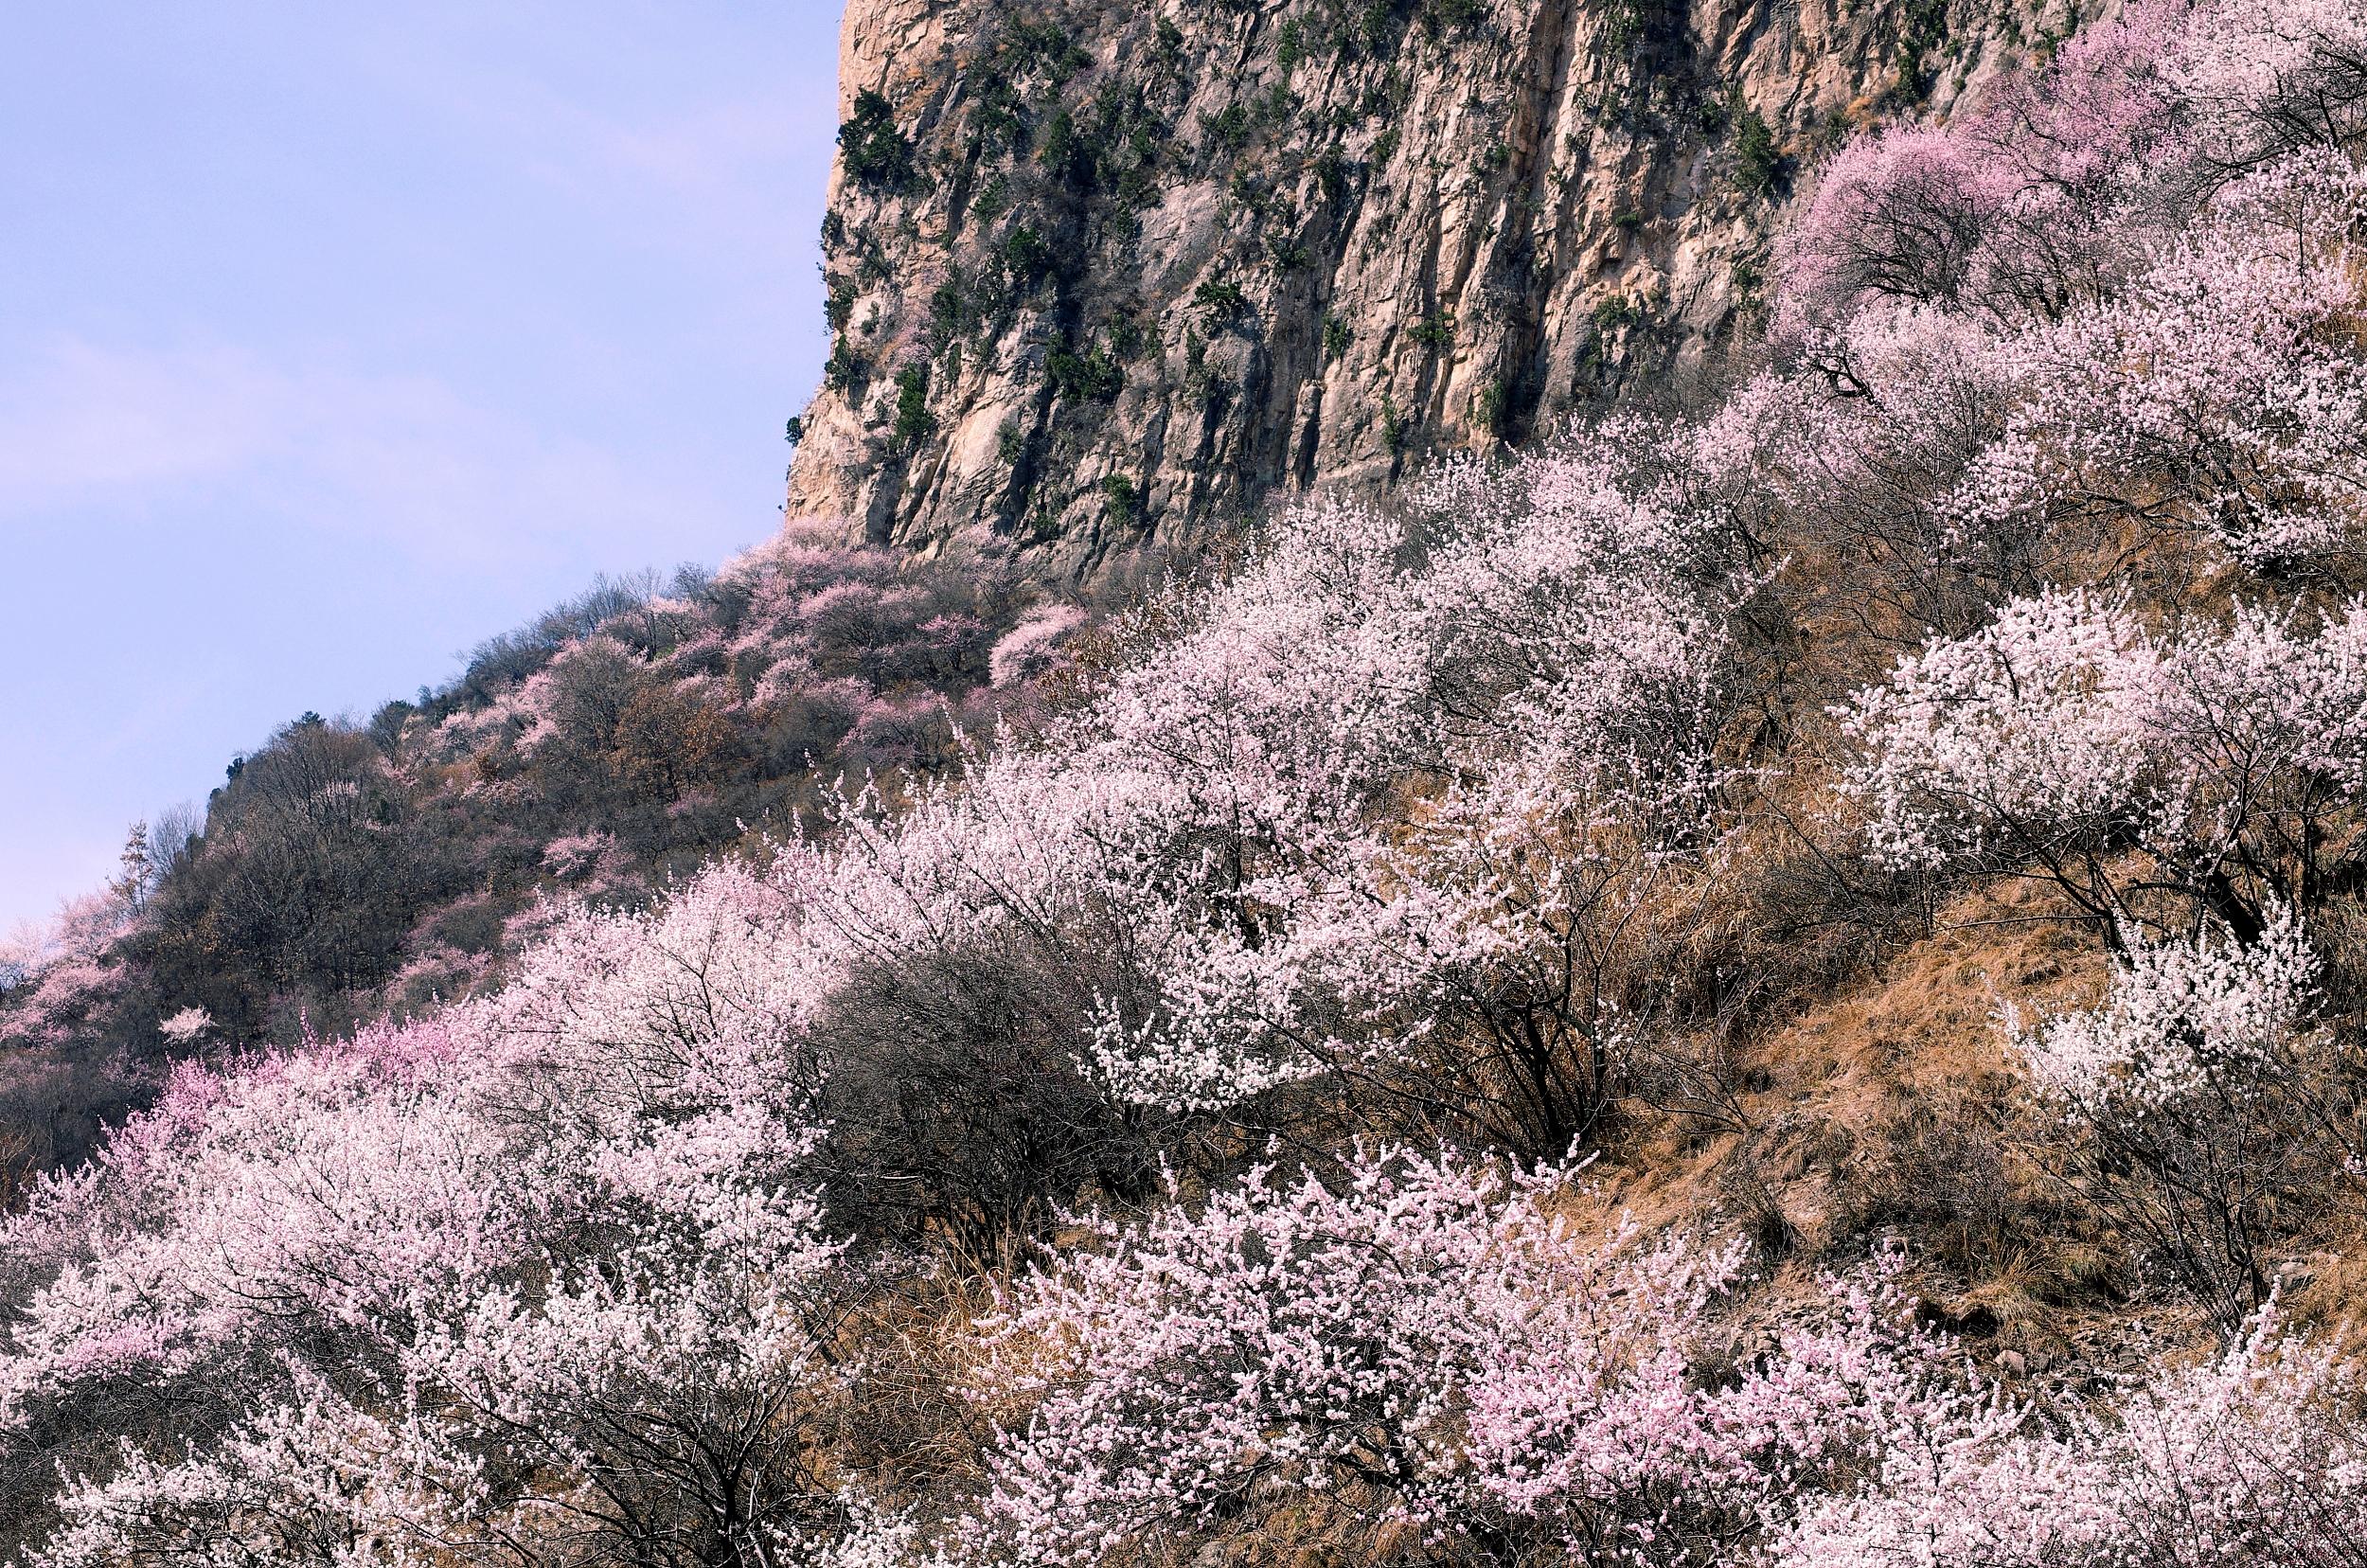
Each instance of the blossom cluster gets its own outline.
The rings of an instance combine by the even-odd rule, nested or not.
[[[2013,864],[2039,866],[2099,916],[2127,922],[2141,916],[2107,862],[2124,845],[2143,850],[2154,870],[2143,882],[2187,893],[2250,938],[2259,935],[2271,903],[2312,904],[2328,876],[2324,828],[2367,784],[2367,606],[2354,602],[2312,627],[2292,614],[2238,606],[2225,629],[2198,625],[2167,637],[2148,630],[2127,600],[2085,592],[2051,592],[2007,604],[1989,624],[1966,637],[1934,640],[1840,711],[1843,727],[1861,745],[1842,786],[1867,806],[1870,846],[1895,864],[1936,866],[1995,851]]]
[[[1105,946],[1100,931],[1123,931],[1129,984],[1104,996],[1089,1044],[1094,1068],[1118,1097],[1181,1111],[1210,1110],[1347,1063],[1388,1065],[1443,1012],[1518,1004],[1551,1043],[1539,1073],[1565,1072],[1574,1037],[1605,1022],[1587,1015],[1603,956],[1584,951],[1666,880],[1707,867],[1736,766],[1729,745],[1734,658],[1727,619],[1754,583],[1717,555],[1718,518],[1589,455],[1557,454],[1439,472],[1413,498],[1414,526],[1368,503],[1322,502],[1292,517],[1262,554],[1220,586],[1161,607],[1183,629],[1148,643],[1039,745],[988,756],[892,823],[850,823],[849,846],[817,860],[817,916],[877,957],[1015,921],[1074,944]],[[1557,1151],[1581,1131],[1590,1085],[1575,1083],[1533,1106],[1539,1142]]]
[[[992,1489],[969,1539],[998,1561],[1071,1564],[1096,1561],[1123,1541],[1186,1538],[1217,1522],[1312,1491],[1442,1537],[1586,1546],[1600,1561],[1680,1561],[1756,1519],[1759,1508],[1963,1402],[1946,1384],[1946,1344],[1907,1325],[1885,1273],[1829,1284],[1831,1307],[1717,1387],[1693,1372],[1717,1341],[1714,1310],[1743,1273],[1743,1250],[1646,1238],[1631,1221],[1593,1236],[1552,1212],[1569,1167],[1519,1176],[1453,1157],[1360,1153],[1331,1181],[1262,1169],[1200,1205],[1180,1203],[1135,1230],[1104,1226],[1093,1246],[1028,1282],[988,1330],[988,1391],[1038,1395],[1027,1430],[1006,1434],[991,1460]]]
[[[339,1561],[419,1560],[439,1550],[620,1553],[641,1536],[704,1552],[828,1522],[832,1494],[764,1456],[787,1445],[834,1384],[825,1343],[840,1254],[797,1167],[819,1137],[781,1050],[794,980],[772,969],[756,883],[718,875],[648,922],[583,916],[537,952],[521,982],[493,1001],[222,1070],[184,1066],[159,1106],[122,1130],[90,1168],[48,1183],[4,1234],[13,1310],[0,1361],[0,1438],[28,1437],[73,1410],[158,1400],[199,1416],[219,1435],[201,1447],[136,1446],[58,1498],[62,1525],[41,1560],[64,1566],[224,1550],[236,1541],[291,1561],[315,1541],[341,1541]]]
[[[2354,155],[2358,18],[2340,7],[2248,0],[2133,4],[2068,42],[2046,70],[2014,78],[1946,127],[1900,127],[1855,140],[1834,158],[1784,244],[1775,336],[1797,363],[1764,379],[1780,396],[1743,399],[1735,411],[1774,426],[1755,435],[1775,487],[1799,506],[1827,509],[1838,531],[1923,558],[1915,616],[1953,635],[1964,609],[1929,598],[1947,576],[2016,589],[2126,543],[2130,530],[2203,537],[2254,565],[2356,551],[2367,476],[2367,388],[2351,340],[2362,176]]]
[[[2367,1434],[2359,1424],[2360,1380],[2334,1350],[2287,1338],[2271,1310],[2259,1314],[2236,1344],[2200,1366],[2162,1369],[2105,1413],[2076,1409],[2047,1419],[1940,1423],[1890,1449],[1877,1479],[1861,1491],[1819,1501],[1781,1532],[1772,1560],[1786,1568],[1891,1568],[1910,1563],[1983,1565],[1986,1568],[2111,1568],[2127,1563],[2242,1566],[2267,1562],[2330,1568],[2363,1560],[2358,1524],[2367,1507]]]
[[[1591,1237],[1552,1213],[1564,1169],[1521,1179],[1462,1162],[1397,1153],[1357,1157],[1332,1181],[1255,1172],[1244,1185],[1130,1228],[1105,1227],[1091,1246],[1026,1284],[989,1329],[987,1392],[1033,1398],[1029,1424],[1004,1434],[991,1458],[992,1489],[962,1539],[981,1560],[1074,1565],[1178,1550],[1331,1495],[1358,1517],[1518,1559],[1784,1568],[1926,1564],[2120,1568],[2125,1563],[2355,1563],[2367,1479],[2360,1377],[2335,1350],[2288,1336],[2271,1304],[2215,1360],[2163,1370],[2093,1406],[2018,1399],[1966,1368],[1955,1345],[1913,1325],[1894,1256],[1837,1279],[1766,1348],[1724,1362],[1719,1310],[1745,1267],[1740,1252],[1642,1238],[1630,1224]]]
[[[2289,912],[2281,909],[2257,945],[2240,945],[2200,937],[2191,943],[2130,941],[2127,960],[2116,968],[2108,1005],[2098,1011],[2068,1013],[2026,1028],[2009,1009],[2009,1028],[2042,1090],[2093,1115],[2121,1102],[2147,1114],[2171,1112],[2197,1099],[2214,1080],[2237,1082],[2287,1068],[2307,1018],[2319,965]]]

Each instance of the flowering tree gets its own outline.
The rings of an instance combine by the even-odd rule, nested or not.
[[[2346,331],[2357,303],[2357,20],[2341,6],[2224,0],[2208,6],[2137,5],[2073,36],[2043,69],[2007,79],[1944,126],[1901,127],[1856,139],[1834,157],[1781,247],[1776,324],[1778,365],[1717,417],[1752,428],[1749,454],[1788,516],[1787,534],[1827,552],[1869,630],[1885,636],[1966,635],[2002,601],[2095,575],[2136,544],[2205,539],[2251,565],[2354,571],[2367,456],[2356,353]]]
[[[1464,1457],[1463,1400],[1477,1384],[1509,1370],[1496,1353],[1544,1301],[1563,1323],[1580,1327],[1558,1397],[1610,1418],[1604,1427],[1641,1426],[1682,1364],[1682,1348],[1710,1295],[1733,1278],[1735,1257],[1596,1246],[1546,1217],[1542,1187],[1456,1162],[1385,1155],[1357,1160],[1336,1189],[1310,1175],[1288,1183],[1262,1169],[1197,1213],[1178,1206],[1133,1234],[1105,1229],[1103,1247],[1029,1283],[993,1331],[999,1390],[1043,1395],[1026,1431],[1011,1434],[993,1460],[994,1491],[975,1526],[977,1548],[1022,1562],[1095,1562],[1123,1541],[1162,1534],[1173,1539],[1258,1506],[1276,1487],[1342,1492],[1434,1529],[1467,1530],[1488,1515]],[[1522,1418],[1536,1430],[1563,1411],[1518,1410],[1519,1391],[1498,1386],[1491,1441],[1509,1460],[1528,1451]],[[1644,1493],[1657,1446],[1647,1440],[1618,1480]]]
[[[2057,1016],[2028,1026],[2009,1011],[2009,1027],[2038,1088],[2083,1138],[2096,1199],[2207,1305],[2231,1335],[2270,1297],[2269,1250],[2305,1203],[2323,1201],[2358,1179],[2358,1131],[2353,1113],[2361,1064],[2312,1018],[2321,966],[2288,910],[2279,906],[2255,945],[2236,944],[2220,935],[2156,944],[2132,934],[2103,1008]]]
[[[2179,188],[2179,164],[2190,151],[2181,122],[2181,95],[2162,68],[2162,57],[2187,30],[2176,5],[2138,5],[2070,40],[2042,72],[2009,80],[1983,109],[1938,133],[1906,130],[1865,140],[1837,160],[1791,238],[1787,272],[1793,297],[1842,303],[1867,294],[1939,302],[2010,321],[2055,314],[2109,283],[2115,254],[2143,222],[2128,211],[2133,191],[2158,198]]]
[[[185,1068],[161,1106],[121,1132],[88,1172],[52,1182],[7,1229],[13,1310],[0,1351],[0,1442],[28,1444],[95,1415],[114,1424],[126,1410],[182,1411],[193,1441],[173,1441],[174,1421],[69,1484],[50,1559],[61,1563],[201,1559],[260,1539],[286,1559],[419,1560],[444,1550],[533,1561],[770,1562],[786,1535],[828,1526],[839,1506],[814,1465],[813,1428],[841,1381],[828,1350],[849,1287],[797,1170],[818,1141],[791,1057],[795,1022],[766,948],[760,883],[724,874],[649,921],[584,917],[543,947],[522,983],[494,1003],[222,1072]]]
[[[1757,582],[1727,559],[1725,519],[1601,460],[1570,453],[1434,474],[1416,497],[1415,526],[1365,503],[1325,502],[1295,515],[1268,550],[1225,582],[1164,601],[1095,700],[882,821],[863,800],[842,811],[843,847],[814,859],[792,891],[808,935],[870,972],[924,967],[947,973],[984,944],[1061,973],[1095,976],[1073,1042],[1112,1097],[1166,1114],[1207,1114],[1318,1078],[1388,1115],[1480,1126],[1490,1137],[1551,1156],[1587,1133],[1611,1095],[1628,1001],[1647,993],[1649,956],[1714,870],[1737,774],[1729,731],[1737,686],[1725,618]],[[1635,444],[1676,437],[1639,425]]]
[[[2073,505],[2104,521],[2207,535],[2247,561],[2302,561],[2355,549],[2367,469],[2367,435],[2358,358],[2333,338],[2355,307],[2353,218],[2361,199],[2360,173],[2343,154],[2315,151],[2291,154],[2219,187],[2203,213],[2173,241],[2162,242],[2115,291],[2015,340],[2010,353],[2017,405],[2002,439],[2027,455],[2001,486],[2023,507]]]
[[[2264,1311],[2222,1356],[2197,1367],[2164,1369],[2109,1413],[2074,1411],[2050,1422],[2030,1412],[2017,1420],[1944,1421],[1892,1448],[1880,1472],[1863,1489],[1814,1504],[1782,1535],[1772,1560],[1789,1568],[1902,1568],[1909,1563],[1994,1568],[2102,1568],[2283,1563],[2326,1568],[2367,1562],[2358,1524],[2367,1513],[2367,1435],[2358,1425],[2358,1377],[2333,1350],[2285,1337],[2272,1311]]]
[[[1740,1274],[1742,1250],[1649,1240],[1629,1223],[1589,1237],[1551,1214],[1566,1167],[1522,1178],[1450,1156],[1358,1155],[1333,1183],[1262,1170],[1201,1205],[1171,1208],[1136,1229],[1101,1228],[1095,1247],[1032,1279],[989,1330],[988,1393],[1038,1397],[1026,1427],[1006,1433],[989,1460],[994,1489],[968,1529],[970,1549],[1001,1561],[1070,1564],[1128,1559],[1262,1522],[1272,1507],[1335,1493],[1344,1508],[1510,1561],[1560,1550],[1595,1562],[1741,1562],[1761,1516],[1943,1417],[1986,1430],[1975,1400],[1942,1377],[1946,1345],[1906,1326],[1891,1266],[1862,1280],[1828,1282],[1832,1303],[1721,1386],[1693,1372],[1715,1338],[1711,1310]]]
[[[1965,640],[1934,641],[1842,710],[1842,726],[1863,746],[1842,787],[1867,805],[1872,850],[1895,864],[1936,867],[1969,861],[2045,876],[2112,933],[2162,919],[2161,895],[2221,920],[2248,942],[2263,934],[2273,902],[2309,910],[2358,874],[2335,829],[2367,780],[2367,610],[2356,604],[2305,633],[2286,615],[2239,607],[2230,627],[2165,640],[2145,631],[2127,603],[2085,594],[2051,594],[2007,605],[1991,625]],[[2142,856],[2141,870],[2124,868],[2127,850]]]
[[[1237,864],[1245,874],[1225,895],[1257,921],[1187,950],[1189,968],[1161,982],[1162,1007],[1129,1033],[1106,1026],[1096,1055],[1120,1080],[1206,1057],[1209,1035],[1239,1026],[1193,1005],[1202,997],[1265,1024],[1284,1060],[1345,1073],[1409,1102],[1458,1100],[1497,1136],[1547,1155],[1585,1133],[1602,1103],[1621,1008],[1655,923],[1641,917],[1670,886],[1712,864],[1735,769],[1726,746],[1735,689],[1725,616],[1753,585],[1719,558],[1721,519],[1679,511],[1667,495],[1636,491],[1605,462],[1570,456],[1528,459],[1499,474],[1460,467],[1434,475],[1416,498],[1420,550],[1401,570],[1328,576],[1351,655],[1332,714],[1232,724],[1226,733],[1329,737],[1308,789],[1231,770],[1247,799],[1321,802],[1321,816],[1274,824]],[[1426,1071],[1416,1086],[1391,1065],[1407,1059],[1407,1025],[1486,1042],[1463,1088]],[[1164,704],[1197,649],[1150,668],[1129,713],[1131,742],[1176,754],[1165,733],[1182,715]],[[1258,653],[1260,679],[1276,680],[1305,662],[1295,637],[1269,642]],[[1386,562],[1399,547],[1394,528],[1358,518],[1364,562]],[[1383,786],[1420,799],[1397,828]],[[1682,895],[1652,911],[1675,918]],[[1255,820],[1228,807],[1222,821]]]
[[[2067,1411],[2016,1400],[1956,1364],[1953,1345],[1912,1326],[1895,1254],[1853,1278],[1825,1280],[1824,1301],[1785,1327],[1776,1345],[1710,1381],[1698,1376],[1741,1254],[1647,1241],[1629,1227],[1592,1238],[1549,1217],[1557,1171],[1520,1181],[1452,1158],[1358,1157],[1334,1183],[1255,1172],[1245,1185],[1130,1228],[1102,1227],[1094,1246],[1029,1282],[989,1328],[985,1395],[1028,1402],[1025,1424],[1006,1429],[988,1457],[993,1488],[962,1534],[972,1560],[1073,1564],[1151,1560],[1220,1545],[1226,1534],[1307,1527],[1331,1498],[1344,1515],[1486,1560],[1791,1565],[2356,1563],[2362,1506],[2358,1376],[2333,1351],[2287,1337],[2265,1310],[2211,1363],[2160,1371],[2130,1395]]]

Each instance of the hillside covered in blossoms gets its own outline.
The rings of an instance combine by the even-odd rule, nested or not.
[[[800,529],[712,578],[603,598],[488,650],[467,681],[355,728],[303,722],[242,765],[186,845],[16,963],[0,1017],[62,1074],[116,1030],[159,1030],[144,1108],[15,1191],[0,1228],[0,1551],[28,1565],[1011,1568],[1629,1564],[1669,1568],[2217,1568],[2367,1564],[2367,45],[2358,0],[2143,0],[2079,29],[1940,121],[1868,129],[1812,169],[1772,258],[1764,331],[1695,397],[1425,467],[1383,493],[1318,492],[1130,606],[1087,610]]]
[[[845,543],[807,525],[721,567],[608,583],[473,650],[458,678],[353,723],[308,714],[234,761],[203,811],[135,826],[113,884],[75,904],[21,953],[0,947],[0,1194],[36,1171],[86,1157],[99,1126],[152,1100],[174,1061],[213,1049],[288,1046],[381,1016],[405,1017],[497,984],[562,905],[639,909],[719,854],[797,833],[845,784],[931,775],[959,759],[966,737],[1031,711],[1035,682],[1085,616],[1000,576],[928,566]]]

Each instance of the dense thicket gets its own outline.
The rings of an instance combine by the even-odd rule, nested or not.
[[[1227,572],[1128,615],[1062,694],[935,779],[820,793],[824,829],[746,843],[648,910],[582,903],[554,914],[499,987],[400,1023],[178,1073],[158,1107],[34,1193],[0,1235],[0,1506],[32,1563],[1038,1564],[1322,1561],[2109,1568],[2367,1561],[2367,1384],[2331,1331],[2364,1256],[2367,735],[2367,355],[2360,350],[2367,12],[2329,0],[2136,6],[1946,128],[1875,134],[1838,155],[1789,239],[1767,366],[1695,415],[1615,419],[1509,462],[1442,465],[1383,503],[1332,497],[1283,517]],[[645,668],[603,629],[455,723],[564,780],[578,675]],[[1075,620],[1054,615],[996,645],[1006,686]],[[356,796],[324,740],[313,801]]]

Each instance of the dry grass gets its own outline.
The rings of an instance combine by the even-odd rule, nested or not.
[[[1931,933],[1750,1041],[1742,1050],[1744,1130],[1713,1130],[1682,1115],[1633,1114],[1596,1170],[1590,1204],[1607,1218],[1624,1209],[1644,1223],[1747,1234],[1777,1280],[1771,1311],[1798,1295],[1817,1271],[1848,1267],[1870,1247],[1894,1238],[1908,1246],[1930,1317],[1961,1331],[1984,1354],[2015,1350],[2020,1364],[2042,1368],[2144,1327],[2185,1339],[2200,1328],[2176,1302],[2139,1300],[2126,1250],[2088,1214],[2065,1173],[2064,1128],[2031,1098],[1999,1015],[2006,1004],[2042,1012],[2093,1003],[2107,977],[2102,945],[2038,884],[2003,878],[1941,908]],[[2313,1291],[2338,1291],[2331,1269]]]

